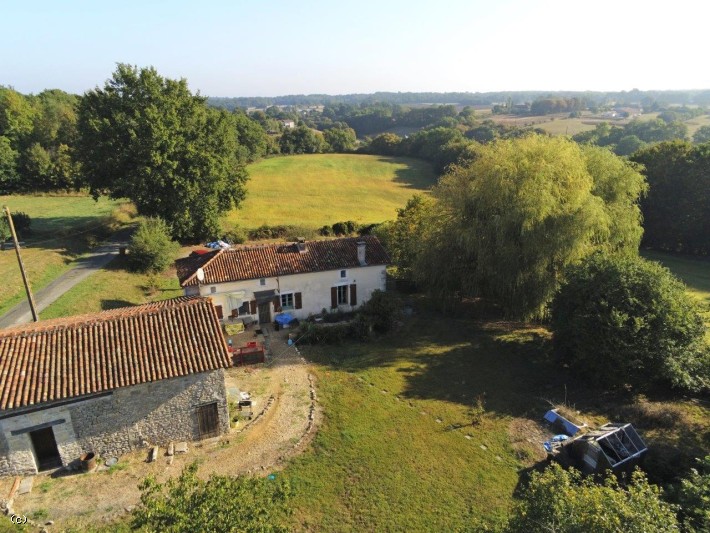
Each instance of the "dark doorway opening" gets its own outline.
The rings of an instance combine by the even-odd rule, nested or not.
[[[207,438],[217,436],[219,433],[219,419],[217,402],[216,402],[198,407],[197,411],[198,419],[199,438]]]
[[[38,470],[41,471],[52,469],[62,466],[62,462],[60,457],[52,427],[49,427],[29,432],[30,437],[38,464]]]
[[[259,324],[271,323],[271,315],[270,308],[271,304],[269,301],[264,303],[259,303],[258,306]]]

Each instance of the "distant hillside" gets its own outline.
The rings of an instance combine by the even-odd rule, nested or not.
[[[396,104],[431,104],[490,105],[510,100],[514,104],[534,101],[539,98],[550,96],[564,98],[584,98],[590,101],[605,101],[612,100],[620,104],[642,103],[644,99],[650,99],[662,104],[710,105],[710,90],[664,91],[640,91],[634,88],[630,91],[608,92],[584,91],[512,91],[490,92],[378,92],[370,94],[356,94],[334,95],[319,94],[303,95],[288,95],[273,97],[208,97],[208,103],[213,106],[229,109],[239,108],[262,108],[275,105],[284,106],[306,106],[344,104],[365,104],[377,102]]]

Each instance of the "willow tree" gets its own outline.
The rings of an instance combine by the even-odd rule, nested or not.
[[[434,191],[438,208],[436,237],[418,258],[414,276],[441,297],[483,296],[498,304],[508,316],[527,319],[541,317],[553,295],[565,268],[601,248],[616,252],[636,254],[642,233],[638,197],[645,189],[644,179],[634,167],[602,148],[583,148],[567,139],[529,136],[521,139],[498,141],[483,147],[474,162],[456,168],[442,178]],[[450,276],[442,276],[441,272],[457,272],[457,283],[452,287]]]

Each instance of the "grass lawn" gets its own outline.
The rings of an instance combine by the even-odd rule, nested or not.
[[[122,210],[127,203],[107,200],[103,198],[96,202],[88,196],[71,196],[67,195],[51,196],[12,195],[0,197],[0,201],[14,212],[19,211],[28,213],[32,220],[32,235],[20,237],[26,244],[22,251],[23,258],[33,290],[38,290],[70,268],[72,261],[88,250],[97,233],[105,232],[106,227],[118,223],[117,212]],[[0,314],[4,313],[25,297],[21,276],[14,250],[0,251],[0,275],[4,281],[0,288]]]
[[[398,335],[372,344],[353,344],[331,347],[303,347],[303,353],[316,363],[319,397],[326,417],[310,451],[294,460],[284,473],[294,487],[295,527],[313,531],[455,531],[481,524],[498,524],[507,514],[521,471],[545,455],[540,444],[526,441],[531,435],[519,431],[543,415],[547,405],[542,398],[557,379],[548,372],[541,344],[548,335],[543,330],[503,325],[475,325],[471,321],[424,317],[412,319]],[[472,408],[481,397],[486,410],[479,424],[472,426]]]
[[[249,166],[250,179],[247,185],[247,197],[240,209],[234,211],[227,216],[226,222],[248,229],[263,225],[293,224],[311,228],[316,228],[340,221],[353,220],[360,223],[373,223],[395,218],[397,208],[403,207],[408,199],[415,193],[428,190],[435,182],[436,176],[428,163],[415,159],[360,155],[330,154],[315,154],[272,158],[263,160]]]
[[[633,422],[651,449],[645,464],[652,480],[661,484],[687,472],[695,458],[710,452],[710,404],[679,395],[653,397],[596,390],[566,374],[551,358],[550,334],[544,329],[519,324],[447,318],[428,312],[425,304],[397,335],[369,344],[351,344],[329,347],[305,347],[301,350],[313,363],[325,419],[310,450],[293,461],[283,473],[294,487],[294,528],[309,531],[457,531],[501,524],[513,503],[515,491],[530,470],[545,465],[541,443],[547,436],[537,423],[551,404],[566,404],[591,426],[610,421]],[[479,424],[471,425],[478,398],[486,409]]]
[[[47,319],[94,312],[181,296],[182,290],[179,285],[174,268],[152,278],[146,275],[126,271],[126,263],[124,257],[118,257],[105,267],[72,288],[42,312],[39,318]]]

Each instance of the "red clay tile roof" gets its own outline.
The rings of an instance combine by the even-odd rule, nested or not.
[[[228,351],[213,304],[209,298],[183,297],[137,306],[121,308],[90,315],[84,315],[45,321],[0,330],[0,411],[107,391],[118,388],[218,369],[230,366]]]
[[[196,274],[198,268],[203,268],[205,275],[204,284],[209,284],[288,275],[359,267],[357,252],[357,242],[362,241],[366,243],[366,265],[384,265],[390,262],[388,255],[377,238],[373,236],[362,237],[314,241],[306,242],[306,252],[299,252],[295,243],[282,243],[253,246],[244,246],[216,251],[199,256],[180,259],[176,261],[178,277],[182,287],[198,285]]]

